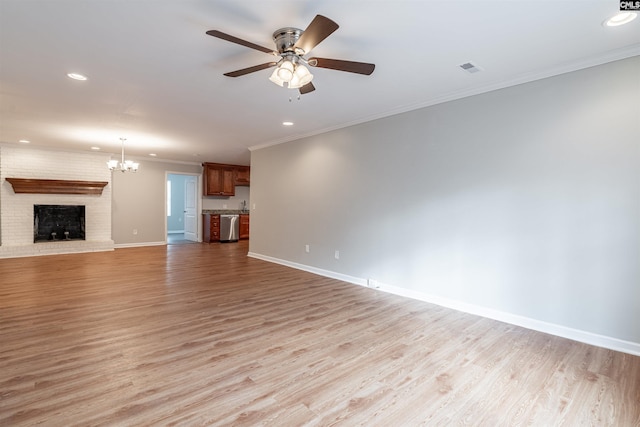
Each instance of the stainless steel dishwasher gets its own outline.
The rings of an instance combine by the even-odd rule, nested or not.
[[[237,242],[239,235],[239,214],[224,214],[220,216],[220,242]]]

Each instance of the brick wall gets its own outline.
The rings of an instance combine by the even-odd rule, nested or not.
[[[0,258],[66,253],[112,250],[114,245],[111,235],[111,173],[105,165],[110,156],[106,154],[53,151],[0,144]],[[85,205],[86,225],[86,240],[82,241],[33,243],[33,204]],[[6,177],[22,178],[103,181],[109,182],[100,196],[90,195],[29,194],[15,194],[10,183],[5,180]]]

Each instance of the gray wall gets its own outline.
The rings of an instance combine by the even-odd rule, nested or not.
[[[202,210],[214,210],[221,209],[240,210],[243,201],[246,201],[248,207],[250,199],[250,187],[240,186],[235,186],[235,195],[226,197],[214,196],[204,196],[202,199]]]
[[[137,173],[128,172],[124,173],[114,171],[112,177],[112,236],[116,245],[129,245],[166,242],[165,184],[167,172],[177,172],[201,174],[203,168],[199,165],[182,164],[140,160],[141,164],[140,169]],[[133,229],[137,230],[137,234],[133,234]]]
[[[626,341],[640,343],[640,57],[636,57],[435,106],[252,152],[252,216],[250,253],[363,279],[368,277],[392,286]],[[334,258],[334,250],[340,250],[340,260]]]

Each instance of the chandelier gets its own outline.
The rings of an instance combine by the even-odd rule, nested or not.
[[[135,172],[139,169],[139,163],[135,162],[131,160],[125,160],[124,153],[124,143],[126,140],[126,138],[120,138],[122,144],[121,155],[121,162],[118,162],[118,160],[109,160],[107,163],[109,170],[112,171],[118,168],[124,173],[128,171]]]
[[[311,82],[313,78],[313,76],[305,66],[301,62],[305,61],[299,56],[292,53],[284,55],[282,60],[278,63],[277,67],[272,74],[269,80],[283,88],[286,82],[289,89],[297,89]]]

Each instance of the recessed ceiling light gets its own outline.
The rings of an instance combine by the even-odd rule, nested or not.
[[[637,12],[632,12],[622,11],[611,17],[603,22],[603,26],[613,27],[623,25],[628,23],[634,20],[637,16]]]
[[[28,140],[24,139],[20,139],[19,142],[24,144],[28,144],[31,142]]]
[[[285,121],[281,123],[283,124],[281,125],[286,126],[293,126],[294,123],[290,121]]]
[[[156,153],[150,153],[149,156],[154,157],[158,156],[157,155]]]
[[[67,76],[72,79],[76,80],[83,81],[87,80],[87,77],[81,74],[75,73],[68,73]]]
[[[94,146],[93,147],[92,145],[91,150],[96,150],[94,151],[100,150],[100,147]]]

